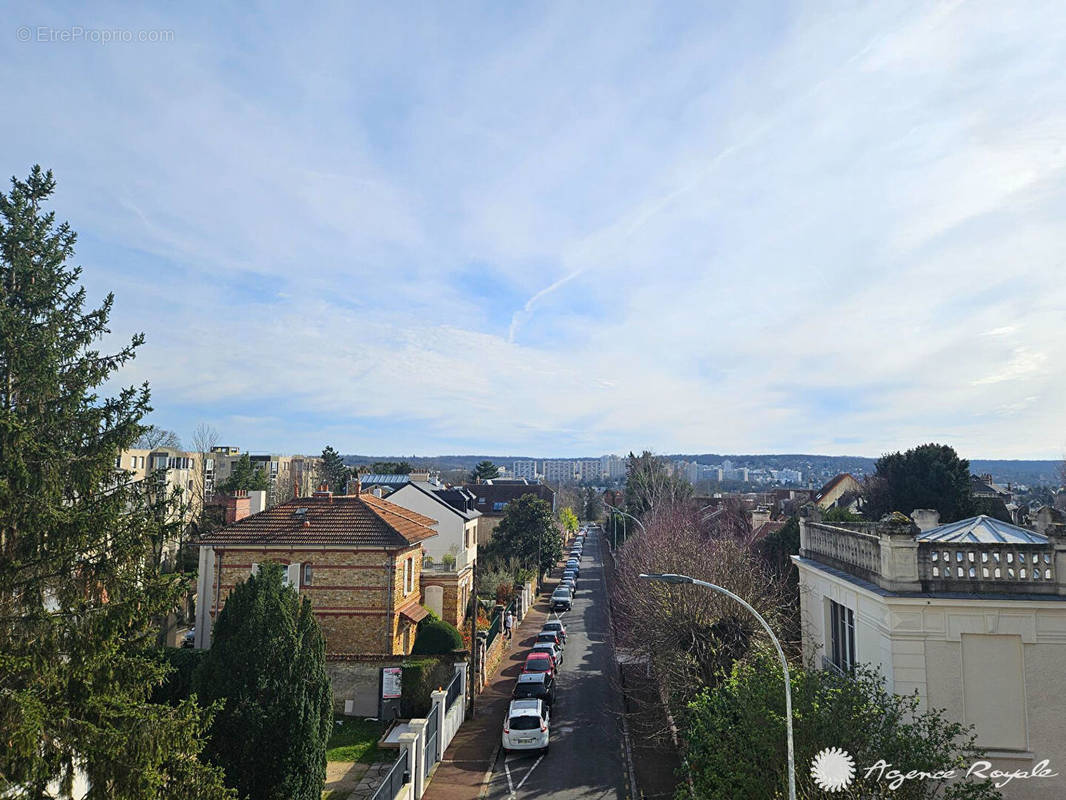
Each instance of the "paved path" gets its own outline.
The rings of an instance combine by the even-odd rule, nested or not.
[[[540,798],[555,800],[586,798],[624,800],[628,795],[621,729],[621,700],[614,677],[616,668],[608,627],[607,599],[600,554],[601,542],[595,532],[586,536],[580,576],[572,610],[561,615],[569,636],[558,680],[558,694],[552,717],[550,752],[542,758],[534,754],[501,756],[494,763],[487,794],[493,800]],[[508,685],[520,671],[525,648],[511,654],[507,670]],[[506,704],[505,700],[492,732],[498,745]],[[527,649],[536,631],[526,631],[523,624],[523,637],[530,636],[523,644]]]

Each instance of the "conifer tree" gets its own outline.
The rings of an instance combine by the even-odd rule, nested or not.
[[[327,444],[321,455],[322,461],[319,468],[319,480],[327,485],[328,489],[335,494],[344,494],[347,483],[352,474],[350,469],[344,464],[342,456],[333,448]]]
[[[207,757],[225,769],[227,783],[236,788],[241,796],[261,800],[319,800],[325,783],[325,750],[332,726],[332,689],[326,670],[324,640],[307,598],[301,600],[293,589],[283,584],[283,569],[277,564],[265,563],[256,575],[237,585],[227,599],[214,628],[211,647],[196,678],[200,700],[223,703],[213,726]]]
[[[120,366],[132,359],[143,335],[111,355],[94,348],[105,333],[114,297],[87,311],[80,269],[71,265],[76,233],[42,208],[55,189],[52,175],[35,166],[26,181],[13,179],[9,194],[0,193],[0,797],[36,799],[67,795],[76,775],[88,779],[93,798],[228,798],[219,771],[197,760],[210,715],[190,701],[173,707],[151,704],[149,694],[170,669],[152,655],[161,617],[175,607],[182,589],[176,576],[160,575],[155,541],[165,540],[169,515],[158,504],[166,501],[115,468],[119,452],[132,446],[145,429],[139,422],[150,408],[148,387],[122,389],[115,397],[100,397],[97,390]]]

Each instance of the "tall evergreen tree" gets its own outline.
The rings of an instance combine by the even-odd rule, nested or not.
[[[553,520],[550,503],[532,494],[526,494],[507,504],[503,517],[493,534],[492,548],[495,553],[505,559],[514,558],[527,567],[539,567],[542,572],[550,569],[562,557],[562,537]]]
[[[325,749],[332,727],[332,690],[325,668],[324,640],[308,599],[301,600],[293,589],[283,584],[283,570],[278,564],[263,564],[258,574],[237,585],[229,596],[213,630],[212,645],[196,678],[200,699],[223,703],[214,724],[207,757],[225,769],[227,783],[235,787],[242,798],[257,800],[319,800],[325,783]]]
[[[327,485],[328,489],[335,494],[341,494],[345,492],[348,480],[351,476],[352,472],[344,463],[340,454],[328,444],[321,453],[322,460],[319,470],[319,481]]]
[[[253,466],[249,454],[243,453],[235,463],[228,478],[220,484],[219,488],[226,492],[232,492],[240,490],[259,491],[268,491],[269,483],[262,466]]]
[[[973,514],[968,460],[960,459],[953,447],[931,443],[921,445],[903,453],[897,452],[883,455],[876,463],[876,472],[865,484],[865,513],[874,520],[894,511],[909,515],[914,509],[931,508],[939,510],[941,522],[953,522]]]
[[[105,333],[114,298],[109,294],[99,307],[85,311],[86,292],[79,284],[81,269],[70,265],[76,234],[41,208],[55,190],[52,174],[35,167],[26,181],[13,179],[10,194],[0,194],[0,796],[38,800],[68,792],[77,772],[89,780],[93,798],[227,798],[219,772],[197,760],[209,714],[190,702],[174,707],[151,704],[149,694],[170,669],[152,657],[159,619],[176,605],[181,589],[178,578],[159,574],[155,544],[169,515],[157,506],[158,497],[116,470],[116,456],[142,435],[141,417],[150,410],[148,387],[122,389],[117,397],[101,398],[96,390],[134,354],[144,337],[140,335],[114,354],[101,353],[93,347]]]
[[[471,480],[475,481],[482,480],[486,480],[498,478],[500,474],[499,469],[495,464],[487,460],[483,460],[476,465],[471,473]]]

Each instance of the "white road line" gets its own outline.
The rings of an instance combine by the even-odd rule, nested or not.
[[[515,792],[509,767],[508,767],[506,759],[507,757],[505,754],[504,763],[504,768],[508,785],[509,794],[513,796]]]
[[[536,768],[545,756],[540,755],[529,769],[517,786],[511,791],[512,795],[515,795],[517,791],[521,788],[535,768]]]

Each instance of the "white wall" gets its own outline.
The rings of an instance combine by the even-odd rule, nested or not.
[[[438,521],[433,527],[438,532],[437,536],[424,540],[421,545],[425,554],[432,557],[435,562],[440,562],[444,554],[448,553],[454,545],[460,554],[464,549],[464,530],[466,521],[447,504],[411,485],[405,485],[388,496],[388,501]]]

